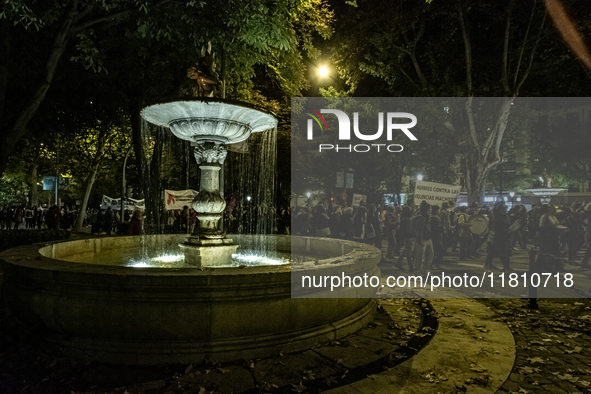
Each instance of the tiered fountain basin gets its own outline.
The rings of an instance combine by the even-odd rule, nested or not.
[[[379,275],[380,250],[365,244],[325,238],[267,236],[266,240],[278,251],[315,256],[305,263],[234,268],[199,268],[183,265],[177,268],[144,268],[100,264],[101,255],[124,254],[133,249],[166,247],[183,243],[184,235],[156,235],[141,237],[94,238],[49,244],[18,247],[0,253],[0,268],[6,273],[3,288],[5,300],[15,315],[43,330],[48,340],[59,345],[68,356],[113,364],[147,365],[198,363],[210,358],[220,361],[257,358],[306,349],[318,343],[341,338],[355,331],[373,319],[375,288],[355,288],[339,293],[340,298],[315,298],[332,295],[329,289],[303,289],[292,272],[306,271],[315,275]],[[232,236],[241,246],[254,242],[251,236]]]
[[[276,118],[271,114],[257,107],[241,102],[226,99],[210,98],[191,99],[187,98],[153,105],[143,109],[140,114],[144,119],[153,124],[168,127],[176,137],[197,143],[203,141],[214,141],[221,144],[232,144],[244,141],[253,133],[274,129],[278,123]]]

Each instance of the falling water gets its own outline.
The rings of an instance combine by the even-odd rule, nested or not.
[[[276,129],[260,133],[253,133],[243,145],[247,147],[240,153],[232,146],[227,147],[229,151],[223,169],[224,197],[228,205],[225,212],[223,224],[225,232],[229,234],[251,234],[258,235],[247,245],[240,245],[239,251],[253,252],[259,255],[272,255],[275,251],[275,245],[268,242],[266,235],[276,233],[276,154]],[[167,213],[164,209],[164,190],[198,189],[199,179],[198,165],[194,162],[193,149],[190,143],[173,136],[168,129],[151,124],[142,118],[142,130],[144,162],[142,169],[140,190],[146,203],[144,234],[162,234],[170,230],[167,225]],[[170,250],[154,250],[153,246],[148,245],[147,237],[143,237],[140,260],[156,254],[170,253]],[[190,231],[187,225],[187,236]]]
[[[228,203],[226,219],[224,223],[226,231],[232,233],[257,235],[250,245],[241,245],[241,248],[263,252],[267,254],[275,251],[275,245],[269,245],[265,234],[273,234],[276,230],[276,166],[277,156],[276,141],[276,130],[270,130],[265,132],[253,134],[247,141],[247,148],[245,153],[241,153],[230,150],[224,170],[225,196]]]

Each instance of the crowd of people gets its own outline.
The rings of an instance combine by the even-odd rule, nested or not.
[[[49,207],[45,206],[37,207],[4,207],[0,209],[0,230],[17,230],[21,229],[32,230],[72,230],[78,218],[79,210],[68,206],[57,207],[57,204]],[[91,234],[98,234],[105,233],[106,235],[127,233],[131,235],[138,235],[142,231],[129,231],[134,218],[142,217],[141,212],[125,211],[124,223],[121,227],[120,212],[109,207],[106,209],[96,209],[90,208],[86,210],[86,214],[83,223],[83,227],[90,227]]]
[[[440,205],[430,205],[423,200],[415,209],[412,201],[403,206],[369,204],[362,200],[357,208],[336,205],[295,208],[295,215],[291,221],[291,208],[267,208],[263,206],[229,206],[224,213],[224,225],[227,233],[241,233],[258,232],[329,237],[364,242],[381,248],[383,241],[387,243],[385,259],[393,261],[396,267],[419,273],[432,269],[439,269],[447,253],[459,252],[459,261],[475,258],[486,248],[485,270],[496,270],[494,259],[500,260],[503,270],[511,271],[510,258],[513,250],[526,249],[528,244],[536,244],[543,255],[563,257],[572,263],[576,262],[578,252],[586,246],[586,252],[579,264],[588,267],[591,256],[591,203],[574,202],[571,206],[558,208],[552,205],[535,206],[529,211],[521,204],[508,209],[503,203],[481,207],[477,204],[456,207],[453,201],[445,201]],[[5,207],[0,210],[0,230],[31,229],[72,229],[78,217],[78,210],[54,205],[50,207]],[[137,209],[133,211],[126,210],[122,222],[119,210],[109,209],[87,209],[83,226],[89,226],[91,234],[104,234],[138,235],[144,233],[144,211]],[[160,218],[161,231],[165,233],[193,233],[198,220],[195,210],[186,205],[182,210],[162,210]],[[471,231],[471,217],[477,217],[487,221],[487,230],[482,232]]]
[[[26,229],[30,230],[53,229],[70,229],[74,224],[78,214],[76,210],[72,210],[67,207],[58,208],[57,204],[49,207],[45,206],[37,207],[38,206],[28,207],[4,207],[0,209],[0,230],[11,230]]]
[[[312,208],[308,206],[297,208],[292,224],[292,234],[328,237],[364,242],[381,248],[384,240],[387,244],[385,259],[393,260],[396,267],[403,269],[406,262],[406,269],[411,272],[422,273],[431,269],[440,269],[444,256],[450,252],[459,252],[459,262],[477,257],[486,250],[484,269],[511,271],[510,258],[513,250],[526,249],[529,243],[538,246],[540,255],[559,257],[564,256],[571,263],[588,267],[591,254],[591,203],[576,202],[567,207],[557,208],[551,205],[534,206],[529,212],[524,205],[517,205],[508,210],[505,204],[497,203],[492,207],[486,206],[480,207],[476,202],[470,206],[455,206],[454,201],[446,201],[440,205],[430,205],[423,200],[415,209],[412,201],[403,206],[392,205],[384,206],[372,204],[367,207],[366,202],[362,200],[358,207],[328,206],[319,205]],[[471,218],[476,216],[487,224],[485,231],[470,231],[474,224]],[[583,247],[587,248],[582,261],[576,263],[577,254]],[[501,260],[502,268],[497,268],[494,263],[495,259]]]

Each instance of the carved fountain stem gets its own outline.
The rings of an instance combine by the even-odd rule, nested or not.
[[[222,197],[220,192],[219,173],[226,157],[227,153],[224,145],[216,142],[205,141],[198,143],[194,150],[194,154],[196,161],[200,168],[201,177],[199,193],[193,202],[193,207],[197,214],[199,221],[199,227],[194,235],[212,239],[219,238],[224,238],[225,234],[218,230],[218,222],[221,217],[226,205],[225,201]]]

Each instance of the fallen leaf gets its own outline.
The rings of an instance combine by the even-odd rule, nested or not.
[[[293,384],[292,383],[293,388],[292,391],[299,393],[303,393],[306,389],[305,385],[304,387],[301,381],[297,386]]]
[[[331,376],[330,377],[326,377],[323,382],[328,386],[332,386],[332,384],[337,383],[337,379],[335,377]]]
[[[545,360],[541,357],[532,357],[534,358],[530,358],[526,359],[531,363],[534,364],[534,363],[538,363],[545,364]]]

